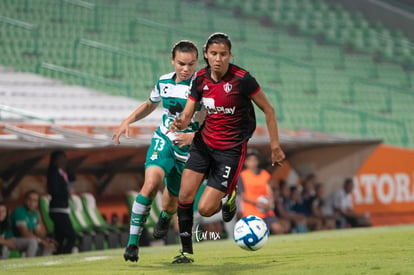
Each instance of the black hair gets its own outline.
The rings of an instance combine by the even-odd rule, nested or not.
[[[344,183],[344,184],[348,184],[353,183],[353,179],[351,178],[345,178]]]
[[[351,178],[345,178],[344,182],[344,186],[349,186],[347,185],[353,184],[353,179]]]
[[[290,193],[296,192],[295,191],[299,190],[297,186],[291,186],[289,187]]]
[[[66,157],[66,155],[64,151],[60,150],[56,150],[54,151],[50,154],[49,167],[50,170],[52,167],[56,167],[57,165],[56,163],[59,157],[63,156]]]
[[[174,45],[171,52],[172,58],[173,59],[175,58],[176,54],[177,51],[184,52],[194,52],[196,53],[196,57],[198,60],[198,51],[197,47],[195,43],[189,40],[181,40]]]
[[[256,156],[257,159],[259,159],[259,152],[257,150],[251,149],[253,150],[248,150],[246,154],[246,158],[247,158],[251,156]]]
[[[205,44],[203,48],[203,52],[205,53],[207,52],[210,45],[213,44],[218,44],[222,43],[228,46],[230,52],[231,52],[232,44],[230,39],[227,34],[218,32],[211,35],[210,35]],[[207,66],[209,66],[208,61],[204,56],[204,59],[207,64]]]
[[[35,194],[39,196],[40,198],[40,196],[39,192],[34,189],[32,189],[28,190],[28,191],[24,193],[24,199],[26,200],[31,196],[29,195]]]

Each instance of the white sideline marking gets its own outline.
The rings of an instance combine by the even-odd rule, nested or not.
[[[111,257],[109,256],[91,256],[87,257],[78,259],[74,259],[64,260],[65,259],[57,260],[53,260],[29,263],[25,262],[6,264],[2,265],[2,268],[7,269],[15,269],[27,267],[46,266],[51,266],[60,264],[64,263],[77,262],[83,262],[81,261],[89,262],[107,259]]]
[[[41,264],[42,265],[50,266],[60,264],[64,262],[61,260],[56,260],[54,261],[47,261]]]
[[[102,260],[110,258],[109,256],[89,256],[91,257],[87,257],[82,260],[86,261],[93,261]]]

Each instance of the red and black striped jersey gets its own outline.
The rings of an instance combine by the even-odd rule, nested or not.
[[[255,78],[251,76],[249,72],[231,63],[227,72],[221,80],[217,82],[211,79],[210,67],[205,67],[197,72],[191,85],[191,89],[189,97],[190,100],[201,101],[208,112],[201,130],[201,134],[205,143],[209,146],[216,149],[223,150],[231,148],[248,140],[252,135],[256,127],[256,121],[254,109],[251,98],[254,94],[260,91],[260,87]]]

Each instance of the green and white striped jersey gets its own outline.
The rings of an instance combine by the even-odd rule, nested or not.
[[[175,138],[175,133],[169,132],[167,135],[166,133],[170,126],[170,123],[176,119],[184,109],[189,93],[189,89],[192,79],[193,78],[177,83],[174,81],[175,72],[171,72],[160,77],[153,89],[150,96],[150,101],[154,103],[161,102],[163,109],[163,113],[161,122],[156,130],[156,134],[168,137],[172,142]],[[199,129],[201,121],[196,121],[194,118],[198,116],[195,115],[188,127],[180,132],[193,132]],[[185,153],[189,148],[182,148]]]

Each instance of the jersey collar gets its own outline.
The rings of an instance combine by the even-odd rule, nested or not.
[[[231,69],[233,65],[234,64],[230,63],[227,71],[219,81],[214,81],[216,80],[212,79],[211,74],[211,68],[209,65],[206,69],[206,72],[208,77],[212,82],[216,84],[219,83],[225,79],[231,70]]]

